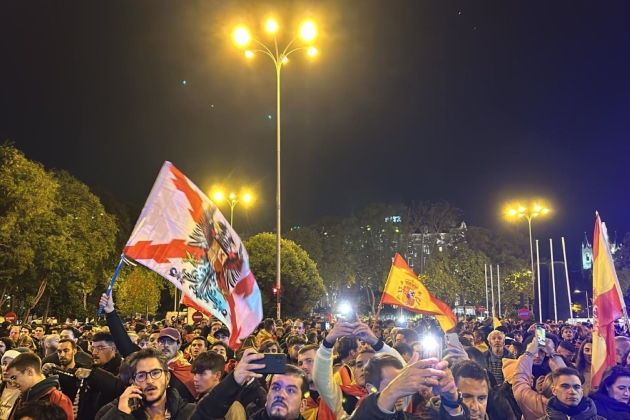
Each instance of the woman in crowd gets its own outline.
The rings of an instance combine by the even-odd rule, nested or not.
[[[584,377],[585,380],[583,385],[583,389],[584,395],[588,395],[590,391],[591,373],[592,351],[592,341],[589,337],[589,339],[583,341],[580,346],[576,360],[576,368],[580,374]]]
[[[13,340],[7,337],[0,337],[0,358],[7,351],[12,349],[14,348],[14,344]]]
[[[606,369],[599,387],[599,388],[589,396],[595,402],[598,416],[604,417],[608,420],[630,420],[630,371],[621,366],[613,366]]]

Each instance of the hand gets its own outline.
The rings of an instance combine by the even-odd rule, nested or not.
[[[535,336],[531,343],[527,345],[526,351],[527,351],[535,355],[538,351],[539,346],[536,338]]]
[[[240,385],[244,384],[251,378],[260,378],[264,375],[258,373],[252,372],[252,370],[265,368],[265,364],[255,364],[256,360],[262,359],[265,354],[259,354],[253,349],[246,349],[240,363],[239,361],[234,370],[234,380]]]
[[[90,369],[82,368],[78,368],[75,373],[75,376],[79,379],[87,379],[90,375],[92,372],[92,370]]]
[[[55,369],[60,369],[58,366],[53,363],[45,363],[42,367],[42,371],[45,375],[49,376],[48,375],[52,374]]]
[[[454,363],[461,360],[467,360],[469,359],[468,355],[464,349],[460,347],[447,345],[446,349],[447,355],[442,359],[450,363]]]
[[[112,294],[110,291],[109,297],[104,293],[103,293],[98,306],[102,306],[104,309],[105,313],[110,313],[114,311],[114,306]]]
[[[445,374],[444,377],[438,380],[438,385],[432,388],[432,393],[437,396],[438,395],[442,395],[447,399],[451,401],[456,401],[458,397],[457,389],[455,383],[454,378],[450,369],[448,369],[446,362],[443,361],[437,364],[435,368],[443,370]]]
[[[139,387],[135,386],[136,385],[132,385],[127,388],[119,398],[118,409],[123,412],[127,414],[131,414],[131,408],[129,405],[129,400],[133,398],[142,399],[142,393]]]
[[[547,356],[549,356],[555,352],[555,346],[552,340],[548,338],[545,341],[545,346],[540,348],[546,353]]]
[[[353,331],[352,335],[356,337],[371,346],[377,345],[378,339],[368,325],[358,320],[355,324],[356,325]]]
[[[350,323],[340,318],[334,325],[334,326],[328,333],[326,337],[326,341],[331,344],[334,344],[338,338],[345,336],[352,336],[357,325],[357,323]]]
[[[396,401],[400,398],[430,389],[434,386],[439,386],[439,381],[447,374],[442,370],[432,368],[431,366],[441,367],[442,369],[447,366],[447,362],[440,362],[439,364],[437,359],[425,359],[406,366],[387,386],[381,393],[378,400],[378,406],[385,410],[390,411],[394,408]]]
[[[530,333],[531,333],[535,332],[537,325],[538,324],[533,324],[528,328],[527,332]]]

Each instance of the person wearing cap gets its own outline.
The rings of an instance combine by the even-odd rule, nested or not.
[[[213,344],[217,342],[221,342],[225,344],[227,348],[227,360],[236,358],[234,352],[229,346],[229,342],[230,332],[227,328],[223,326],[214,332],[213,337],[214,339]]]
[[[191,365],[184,357],[179,348],[181,344],[181,336],[178,330],[174,328],[165,328],[159,333],[157,348],[166,358],[169,370],[172,374],[169,382],[169,386],[175,388],[183,399],[188,402],[194,402],[197,398],[198,394],[194,385],[194,376],[191,371]]]
[[[28,352],[28,349],[24,348],[19,348],[15,349],[12,349],[5,352],[1,359],[2,379],[2,383],[0,386],[0,420],[8,420],[10,414],[20,394],[20,390],[16,387],[14,383],[8,380],[6,373],[7,366],[11,361],[24,352]]]

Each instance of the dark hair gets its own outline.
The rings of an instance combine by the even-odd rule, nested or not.
[[[191,372],[194,374],[201,374],[206,371],[209,370],[214,373],[218,371],[223,371],[225,368],[225,362],[224,358],[220,355],[216,353],[212,352],[203,352],[198,355],[193,361],[191,367]]]
[[[407,344],[402,342],[397,344],[393,347],[401,356],[405,354],[412,355],[413,351],[411,347]]]
[[[379,388],[382,380],[382,370],[386,367],[393,367],[399,370],[403,369],[403,364],[399,359],[391,355],[384,353],[379,353],[368,360],[364,367],[365,382],[373,385]]]
[[[10,362],[6,369],[7,371],[13,368],[19,371],[24,370],[28,368],[33,368],[35,372],[39,374],[41,371],[41,359],[34,353],[28,352],[30,353],[23,353],[19,355]]]
[[[319,345],[315,344],[309,344],[299,349],[298,354],[302,354],[313,350],[317,351],[319,349]]]
[[[306,334],[307,338],[308,341],[312,343],[317,343],[318,341],[318,334],[316,330],[312,329]]]
[[[186,334],[191,334],[193,331],[193,327],[190,325],[187,324],[182,327],[182,330],[186,332]]]
[[[580,346],[576,359],[576,363],[575,366],[579,373],[580,372],[584,371],[586,368],[586,361],[584,355],[584,348],[586,344],[591,344],[592,346],[592,339],[588,339],[584,340]]]
[[[75,350],[77,349],[77,344],[74,340],[68,339],[62,339],[59,341],[59,345],[60,345],[64,343],[70,343],[72,349]]]
[[[407,328],[402,328],[397,331],[396,335],[400,334],[404,336],[405,340],[410,343],[419,340],[419,336],[417,332],[411,329]]]
[[[8,337],[0,337],[0,341],[4,343],[5,345],[6,351],[10,350],[14,348],[14,343],[12,339]]]
[[[225,343],[218,341],[216,342],[215,342],[210,346],[210,350],[211,349],[215,347],[220,346],[224,348],[227,354],[229,353],[229,349],[227,345]]]
[[[75,328],[72,326],[69,325],[67,326],[62,327],[61,331],[71,331],[74,339],[78,339],[80,335],[79,331]]]
[[[130,383],[137,371],[137,365],[140,360],[154,358],[158,360],[165,373],[169,372],[166,358],[161,352],[153,348],[149,347],[135,352],[125,358],[120,368],[120,378],[123,383]]]
[[[308,378],[305,372],[301,369],[295,366],[288,364],[285,367],[284,375],[291,376],[296,376],[301,378],[302,382],[300,388],[301,394],[304,399],[309,391],[309,383]],[[271,379],[270,384],[273,383],[274,378],[278,374],[274,374]]]
[[[472,347],[473,345],[473,344],[468,338],[464,337],[459,337],[459,340],[462,345],[462,347],[466,348],[467,347]]]
[[[555,380],[561,376],[575,376],[579,378],[582,383],[582,377],[576,369],[571,367],[561,367],[551,372],[553,380],[555,384]]]
[[[514,338],[516,335],[520,335],[521,337],[523,336],[523,332],[519,330],[514,330],[513,333]]]
[[[467,378],[475,380],[482,380],[486,382],[488,387],[488,391],[492,390],[491,389],[490,381],[486,369],[480,364],[475,361],[471,360],[463,360],[456,363],[452,366],[452,373],[456,383],[461,378]]]
[[[465,348],[465,350],[470,360],[474,361],[483,366],[483,363],[487,363],[483,353],[478,349],[474,347],[467,347],[469,348]]]
[[[293,335],[288,336],[286,340],[287,347],[290,347],[297,344],[302,344],[306,345],[307,344],[307,340],[303,336],[295,334],[291,334]]]
[[[562,340],[558,345],[558,349],[561,348],[562,348],[572,353],[575,353],[577,350],[574,345],[570,341],[566,340]]]
[[[28,330],[29,332],[32,331],[32,327],[31,326],[27,324],[23,324],[22,326],[21,324],[21,329],[23,328]]]
[[[341,337],[337,339],[335,344],[335,348],[340,358],[343,359],[347,358],[349,355],[351,350],[357,350],[359,346],[358,341],[356,337]]]
[[[92,337],[91,342],[97,342],[102,341],[113,347],[115,347],[115,342],[113,337],[111,333],[105,332],[97,332],[99,333],[95,333]]]
[[[13,418],[16,420],[20,420],[24,418],[28,418],[40,420],[67,420],[68,418],[66,413],[60,405],[44,400],[37,400],[28,402],[17,409]]]
[[[608,391],[613,385],[619,377],[626,377],[630,378],[630,371],[625,368],[621,366],[610,366],[604,371],[599,387],[596,392],[601,394],[608,395]]]
[[[273,319],[269,318],[268,318],[264,320],[264,329],[268,331],[273,329],[274,324],[275,326],[275,322]]]
[[[568,329],[572,331],[573,333],[573,330],[571,326],[570,325],[566,325],[562,326],[562,327],[560,331],[562,335],[562,332],[566,329]]]
[[[523,343],[514,341],[510,344],[513,346],[516,351],[516,356],[517,358],[521,356],[525,351],[526,350],[526,346]]]
[[[205,344],[205,348],[209,348],[209,343],[207,339],[201,336],[197,336],[192,338],[190,343],[192,344],[195,341],[203,341]]]
[[[369,348],[362,348],[358,353],[358,355],[367,354],[374,354],[376,353],[373,349]]]

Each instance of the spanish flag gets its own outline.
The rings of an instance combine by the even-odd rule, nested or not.
[[[447,332],[456,326],[457,320],[455,316],[447,304],[435,298],[425,287],[399,254],[396,254],[385,287],[381,303],[401,306],[406,309],[418,313],[435,316],[443,330]]]
[[[594,234],[593,247],[593,320],[592,346],[591,389],[596,388],[600,383],[604,371],[607,367],[616,365],[615,352],[614,321],[622,317],[625,311],[625,305],[613,262],[607,235],[606,226],[601,221],[597,212]]]

